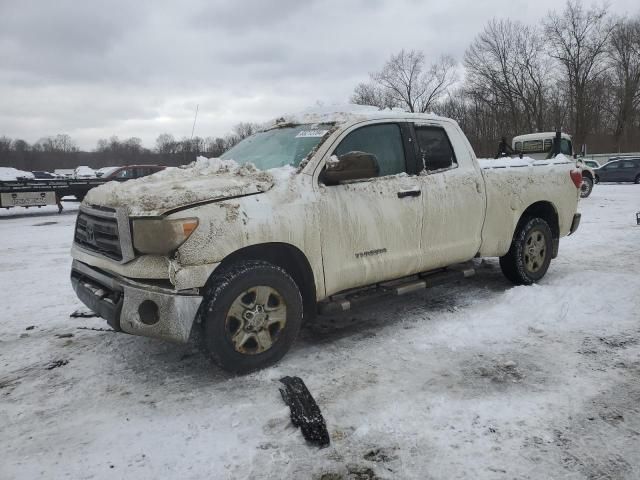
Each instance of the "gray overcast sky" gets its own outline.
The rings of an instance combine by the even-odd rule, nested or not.
[[[530,23],[540,22],[548,10],[565,6],[556,0],[487,0],[483,1],[433,0],[317,0],[244,1],[188,0],[168,2],[146,0],[101,2],[65,0],[0,0],[0,134],[33,142],[43,136],[68,132],[85,150],[94,148],[97,140],[114,134],[122,137],[139,136],[147,147],[152,147],[159,133],[168,132],[178,137],[190,135],[196,103],[201,106],[195,133],[203,137],[224,135],[239,121],[263,121],[318,103],[346,103],[356,83],[366,80],[368,72],[380,68],[389,55],[403,49],[422,49],[430,58],[449,53],[460,61],[467,46],[491,17],[508,17]],[[609,1],[610,11],[619,14],[639,12],[637,0]]]

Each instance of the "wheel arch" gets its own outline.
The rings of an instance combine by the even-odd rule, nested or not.
[[[313,318],[316,313],[316,286],[314,274],[308,259],[302,251],[291,244],[279,242],[271,242],[244,247],[227,255],[212,274],[207,283],[209,283],[217,271],[222,271],[231,265],[241,261],[252,260],[260,260],[268,262],[283,268],[293,279],[299,287],[303,300],[305,319]]]
[[[552,233],[553,247],[552,259],[556,257],[558,252],[560,234],[559,217],[558,212],[554,204],[548,201],[538,201],[528,206],[522,214],[514,230],[514,236],[522,223],[533,217],[538,217],[546,221],[550,228]]]

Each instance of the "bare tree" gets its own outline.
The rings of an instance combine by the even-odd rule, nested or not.
[[[362,105],[375,106],[381,109],[390,109],[397,106],[395,101],[388,91],[372,81],[367,83],[360,83],[354,90],[350,102],[357,105]]]
[[[606,7],[592,7],[586,10],[579,0],[568,0],[563,12],[550,11],[544,23],[549,53],[555,59],[563,66],[566,73],[569,100],[572,117],[572,128],[574,136],[574,144],[579,145],[585,141],[591,119],[588,114],[591,101],[598,99],[589,92],[609,66],[606,60],[607,49],[614,24],[608,19]]]
[[[30,147],[28,143],[25,140],[21,139],[15,139],[12,143],[11,147],[13,151],[17,152],[21,152],[21,153],[29,151]]]
[[[480,100],[484,100],[491,106],[508,112],[511,133],[541,130],[545,128],[545,91],[548,86],[548,71],[541,57],[542,41],[538,32],[533,28],[516,21],[506,20],[492,20],[476,38],[466,52],[464,62],[468,73],[467,80],[467,88]]]
[[[172,154],[177,152],[178,148],[178,144],[172,134],[164,133],[158,136],[156,140],[156,152],[164,154]]]
[[[618,21],[611,35],[609,55],[612,68],[611,81],[614,100],[613,105],[613,115],[615,124],[614,135],[618,152],[621,148],[621,143],[623,139],[628,143],[628,135],[633,120],[634,112],[637,112],[640,105],[640,15],[632,19],[624,18]]]
[[[259,124],[254,123],[244,122],[240,122],[233,127],[233,133],[241,140],[250,136],[257,132],[260,128]]]
[[[75,141],[67,134],[57,134],[56,136],[50,137],[44,137],[40,139],[32,146],[35,151],[50,152],[71,153],[79,151]]]
[[[418,112],[423,113],[433,109],[436,103],[456,81],[455,62],[452,57],[444,56],[427,68],[424,53],[414,50],[408,51],[402,50],[387,61],[381,71],[370,74],[371,82],[358,85],[351,100],[361,104],[370,104],[381,108],[394,107],[400,107],[412,112]]]
[[[7,152],[11,151],[12,139],[6,136],[0,136],[0,152]]]

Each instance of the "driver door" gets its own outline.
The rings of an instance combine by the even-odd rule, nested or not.
[[[362,152],[375,155],[380,169],[377,177],[344,182],[336,185],[320,185],[320,226],[326,290],[327,296],[347,289],[358,287],[415,273],[418,269],[416,260],[420,255],[420,238],[422,229],[423,213],[422,192],[416,176],[410,176],[412,160],[409,135],[401,123],[375,123],[351,129],[339,140],[337,146],[328,155],[340,156],[352,152]]]

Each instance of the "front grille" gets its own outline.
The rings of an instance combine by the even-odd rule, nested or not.
[[[77,218],[74,241],[79,245],[86,249],[99,253],[109,258],[121,261],[123,257],[118,226],[117,217],[97,216],[84,211],[80,211]]]

